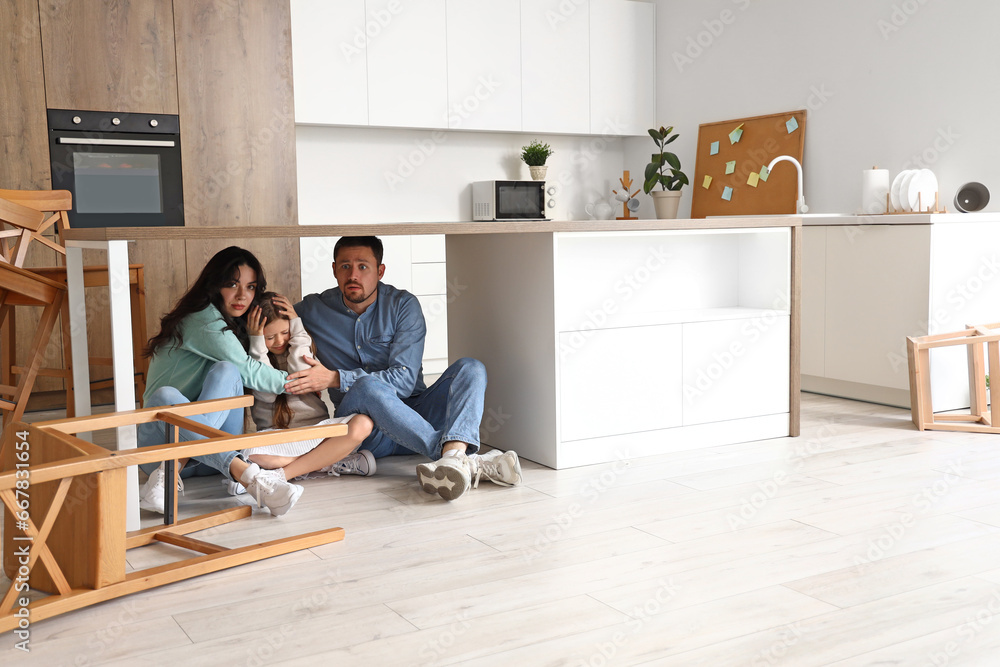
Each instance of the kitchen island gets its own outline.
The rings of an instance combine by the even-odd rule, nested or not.
[[[486,362],[489,378],[483,427],[484,441],[556,468],[750,440],[799,435],[799,259],[801,219],[783,216],[697,220],[471,222],[278,227],[114,228],[68,230],[65,237],[70,284],[82,285],[82,248],[103,249],[108,253],[116,411],[134,409],[129,296],[127,242],[139,239],[335,238],[344,235],[445,234],[447,249],[449,359],[472,355]],[[69,290],[74,359],[87,357],[86,315],[81,288]],[[74,386],[89,386],[88,365],[74,364]],[[78,416],[92,413],[88,392],[75,392]],[[120,429],[118,448],[135,447],[135,429]]]

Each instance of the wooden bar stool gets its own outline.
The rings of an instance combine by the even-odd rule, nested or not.
[[[0,223],[9,228],[0,230],[0,260],[22,268],[27,257],[28,243],[36,241],[58,253],[62,266],[46,267],[29,267],[31,271],[57,282],[66,283],[65,247],[44,234],[54,228],[60,235],[70,227],[68,211],[72,209],[72,194],[67,190],[41,191],[0,189]],[[148,361],[141,355],[147,339],[143,264],[131,264],[129,268],[131,299],[133,344],[133,357],[137,397],[144,392]],[[68,304],[67,299],[63,305],[61,323],[63,347],[64,368],[42,367],[37,369],[37,376],[62,378],[66,390],[67,416],[72,418],[75,414]],[[0,383],[10,384],[12,376],[25,372],[22,367],[14,365],[12,356],[16,343],[16,321],[12,312],[9,319],[2,327],[3,357],[0,361]],[[87,266],[84,275],[85,287],[108,287],[107,266]],[[95,366],[112,366],[113,360],[109,357],[97,357],[91,356],[88,363]],[[92,383],[91,389],[107,388],[113,384],[110,379]]]
[[[17,385],[0,384],[0,408],[3,412],[3,426],[21,419],[37,375],[58,316],[66,300],[66,284],[40,276],[30,271],[0,262],[0,325],[10,318],[17,306],[43,306],[42,315],[34,334],[26,363],[23,367]]]

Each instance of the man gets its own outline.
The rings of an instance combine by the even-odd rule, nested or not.
[[[451,501],[461,496],[482,477],[507,487],[521,483],[521,470],[516,452],[493,451],[479,456],[479,429],[483,412],[486,373],[482,362],[468,358],[458,359],[428,388],[423,381],[422,360],[426,328],[419,302],[412,294],[381,282],[384,272],[382,243],[377,237],[343,237],[335,244],[333,270],[338,287],[307,296],[294,307],[315,343],[318,360],[309,360],[312,368],[289,375],[285,390],[294,395],[327,388],[338,415],[357,413],[370,415],[376,427],[362,446],[376,457],[420,453],[433,460],[417,466],[418,481],[424,490]]]

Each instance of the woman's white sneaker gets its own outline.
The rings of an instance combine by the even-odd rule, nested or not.
[[[159,467],[150,474],[141,491],[140,504],[140,508],[159,513],[164,515],[165,495],[165,464],[161,463]],[[178,476],[177,489],[178,492],[183,493],[183,482]]]

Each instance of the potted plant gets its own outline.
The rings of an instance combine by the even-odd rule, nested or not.
[[[652,195],[657,219],[676,219],[681,193],[681,188],[689,183],[688,177],[681,171],[680,161],[674,153],[666,151],[665,147],[678,138],[678,134],[672,134],[673,126],[667,128],[649,129],[648,133],[656,144],[658,152],[652,154],[652,160],[645,169],[644,193]],[[652,191],[657,184],[661,186],[660,190]]]
[[[522,147],[521,158],[528,166],[533,180],[545,180],[547,167],[545,165],[547,158],[554,152],[548,144],[536,140]]]

